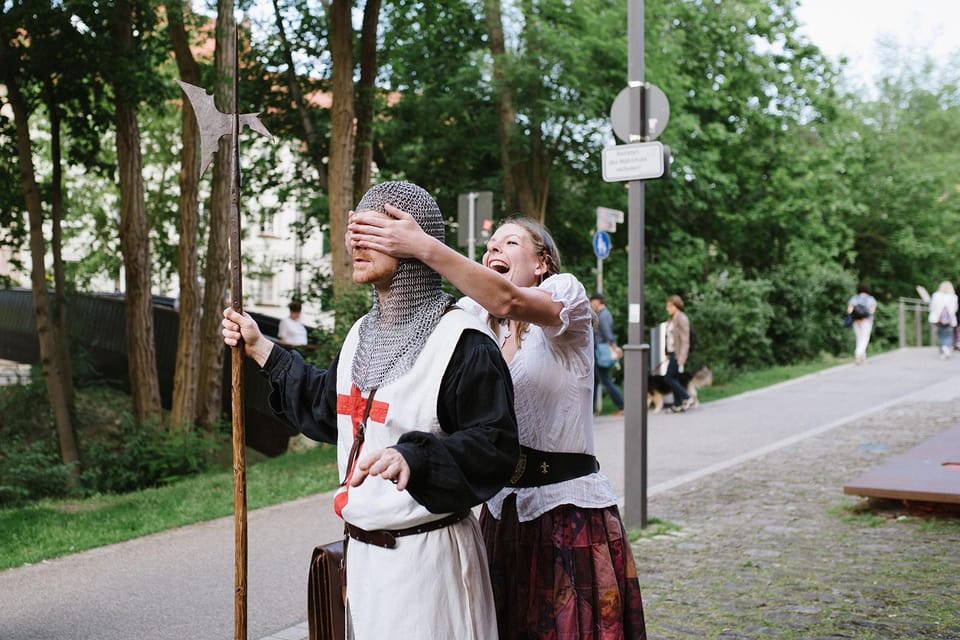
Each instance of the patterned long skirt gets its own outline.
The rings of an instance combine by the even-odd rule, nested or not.
[[[518,522],[514,497],[504,502],[500,520],[495,519],[484,506],[480,520],[490,566],[500,639],[577,640],[644,640],[646,634],[641,595],[632,551],[616,506],[603,509],[586,509],[564,504],[530,522]]]

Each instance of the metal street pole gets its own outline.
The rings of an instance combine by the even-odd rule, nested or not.
[[[469,192],[468,197],[469,204],[468,211],[468,224],[469,228],[468,235],[468,256],[471,261],[475,261],[475,256],[476,236],[475,232],[476,226],[477,205],[478,193],[474,192]]]
[[[603,294],[603,259],[597,256],[597,266],[596,289],[596,293]]]
[[[628,343],[624,349],[625,387],[638,392],[626,394],[624,446],[625,458],[625,511],[623,515],[626,525],[645,527],[647,523],[647,386],[646,363],[650,345],[643,343],[644,335],[644,182],[639,180],[628,181]],[[628,86],[630,90],[629,124],[630,142],[644,141],[647,137],[643,90],[644,76],[644,0],[628,0]]]

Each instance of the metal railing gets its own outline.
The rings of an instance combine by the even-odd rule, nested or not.
[[[931,345],[936,344],[935,327],[927,323],[927,315],[929,311],[929,304],[921,299],[901,297],[898,300],[898,327],[899,347]],[[908,328],[912,336],[912,344],[908,344]],[[928,334],[928,342],[924,342],[924,333]],[[928,326],[928,331],[924,332],[923,326]]]

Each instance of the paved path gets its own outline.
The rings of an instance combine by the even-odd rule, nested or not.
[[[225,518],[0,573],[0,640],[128,640],[132,638],[214,640],[233,638],[233,519]],[[704,405],[684,414],[650,415],[648,442],[649,496],[660,496],[707,476],[767,455],[810,437],[830,438],[830,430],[904,401],[924,401],[931,388],[960,390],[960,357],[941,362],[930,348],[901,350],[874,357],[864,366],[842,366],[763,390]],[[306,564],[313,545],[335,538],[341,532],[336,518],[330,515],[331,494],[327,493],[249,513],[248,638],[304,639]],[[623,418],[606,417],[597,419],[597,450],[603,470],[623,495]]]

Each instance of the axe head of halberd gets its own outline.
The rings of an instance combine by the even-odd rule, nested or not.
[[[212,159],[221,137],[232,134],[234,114],[227,114],[218,110],[215,104],[213,95],[207,93],[204,89],[182,81],[178,81],[193,108],[196,117],[201,140],[200,149],[200,167],[198,176],[202,176]],[[265,137],[273,141],[273,137],[259,119],[259,113],[248,113],[238,115],[239,126],[241,130],[245,126]]]

